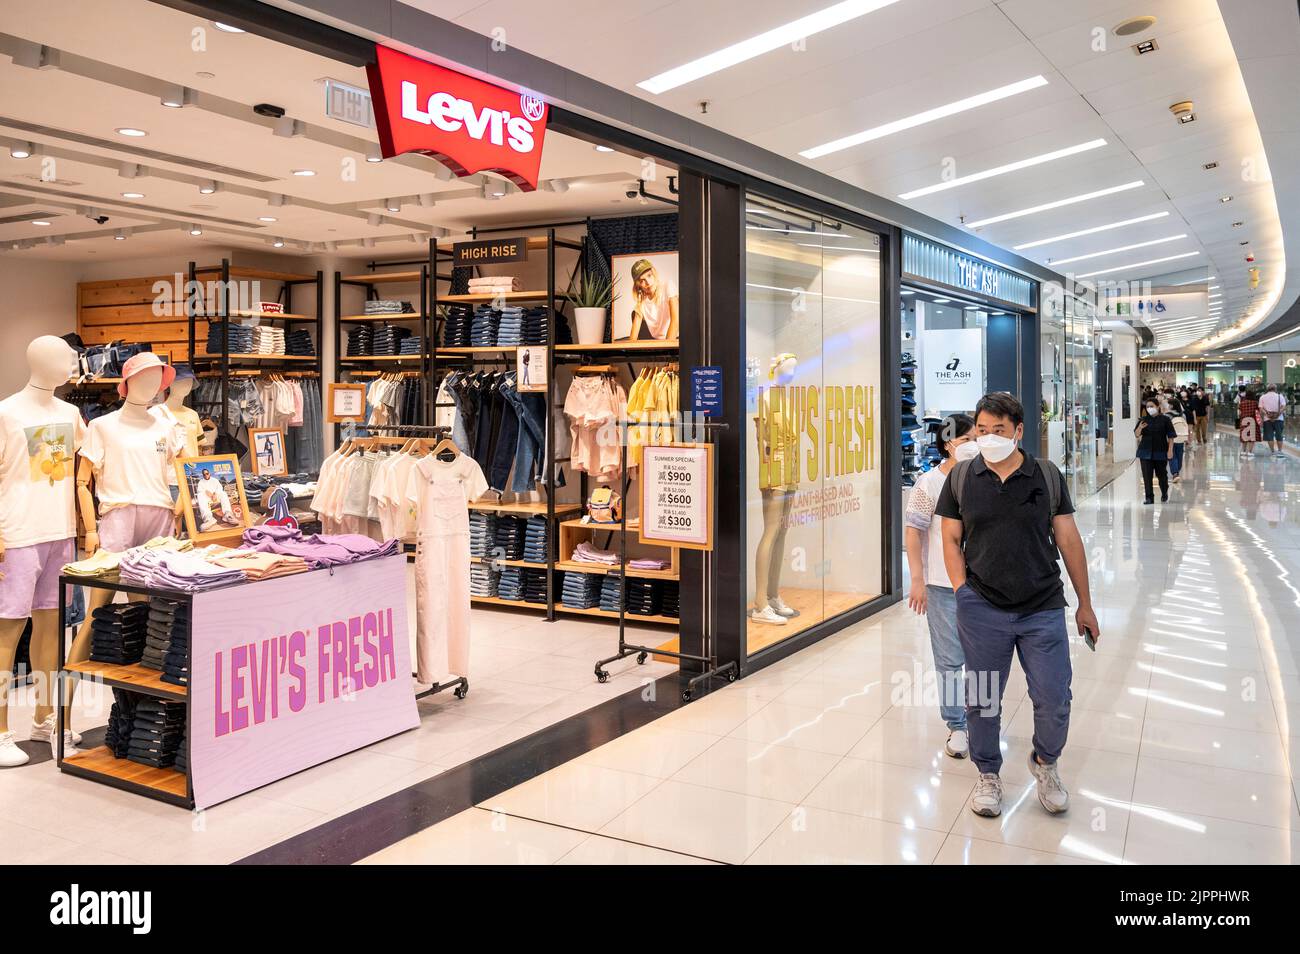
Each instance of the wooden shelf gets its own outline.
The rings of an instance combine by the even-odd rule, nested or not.
[[[315,322],[315,317],[300,314],[288,313],[273,313],[253,311],[232,311],[227,316],[231,318],[278,318],[309,321]],[[196,315],[196,320],[204,320],[209,322],[220,321],[220,318],[213,316],[201,317]]]
[[[402,322],[417,322],[422,320],[422,316],[418,313],[393,313],[382,315],[362,315],[340,316],[339,321],[343,323],[359,323]]]
[[[82,775],[110,779],[162,793],[173,799],[187,800],[188,794],[186,775],[172,768],[161,768],[145,765],[126,759],[117,759],[105,745],[81,751],[64,759],[62,765],[65,770],[72,769]]]
[[[600,531],[611,532],[621,532],[622,528],[621,524],[614,523],[585,522],[580,518],[561,521],[561,526],[568,527],[578,527]],[[639,527],[639,520],[633,519],[627,521],[626,531],[635,532]]]
[[[184,701],[187,696],[186,687],[175,685],[161,680],[162,673],[137,664],[119,665],[88,660],[83,662],[67,663],[64,667],[66,671],[102,680],[106,684],[172,700]]]
[[[315,362],[318,357],[312,356],[277,354],[267,354],[229,353],[226,358],[233,360],[277,361],[298,362]],[[211,353],[196,356],[195,360],[207,360],[220,361],[222,356],[218,353]]]
[[[487,556],[481,557],[471,557],[471,562],[501,566],[535,569],[546,570],[548,564],[521,560],[497,559],[498,558]]]
[[[557,571],[591,573],[606,575],[619,572],[619,568],[614,566],[576,561],[560,561],[556,563]],[[670,568],[663,570],[646,570],[631,568],[625,568],[624,575],[628,578],[638,578],[676,581],[680,579],[679,574]]]
[[[535,290],[492,293],[481,293],[437,296],[436,304],[465,303],[488,303],[499,299],[507,301],[545,301],[552,296],[545,290],[536,291]],[[557,293],[556,298],[562,297]]]
[[[537,502],[496,503],[484,501],[468,503],[470,510],[476,510],[519,515],[543,515],[547,513],[547,502]],[[579,503],[564,503],[556,502],[555,511],[557,515],[581,510],[583,505]]]
[[[340,281],[344,282],[362,284],[375,284],[420,282],[423,277],[423,272],[419,270],[385,273],[373,273],[341,277]]]
[[[313,283],[317,280],[315,275],[303,275],[241,266],[231,265],[229,271],[230,277],[257,278],[271,281]],[[194,270],[196,274],[203,274],[220,273],[222,268],[218,265],[198,267]]]
[[[340,356],[339,363],[356,362],[411,361],[418,361],[427,356],[418,354],[412,355],[406,355],[357,356]]]
[[[577,353],[614,353],[624,351],[630,352],[651,351],[675,351],[679,349],[679,342],[675,340],[671,341],[642,340],[595,344],[560,344],[555,346],[556,352]]]
[[[513,608],[524,608],[542,612],[546,612],[546,605],[543,603],[532,603],[521,600],[517,601],[505,600],[495,597],[475,596],[471,595],[471,602],[489,605],[495,605]]]
[[[656,615],[642,615],[628,612],[623,615],[625,619],[629,624],[646,623],[677,627],[681,624],[678,618]],[[585,609],[567,607],[557,602],[555,609],[559,612],[572,615],[595,616],[610,619],[619,619],[619,613],[615,611],[608,611],[596,607]]]
[[[495,353],[516,352],[520,346],[467,346],[465,347],[439,347],[437,351],[439,355],[470,355],[488,353]]]

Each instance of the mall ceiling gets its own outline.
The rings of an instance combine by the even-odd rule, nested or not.
[[[1300,134],[1293,93],[1300,80],[1300,21],[1295,0],[1256,0],[1220,5],[1213,0],[896,0],[752,0],[740,7],[731,0],[555,0],[399,0],[406,4],[551,61],[915,209],[1084,281],[1142,281],[1206,294],[1201,320],[1159,334],[1162,349],[1220,348],[1270,324],[1295,301],[1300,287],[1300,255],[1288,269],[1282,226],[1300,234],[1300,195],[1287,184],[1276,187],[1268,167],[1294,169]],[[778,30],[759,54],[740,60],[729,46]],[[1194,121],[1180,122],[1170,107],[1189,100]],[[1258,289],[1250,288],[1249,254],[1260,271]]]
[[[524,193],[492,175],[457,179],[431,159],[413,154],[377,163],[377,134],[324,115],[326,78],[366,88],[365,70],[247,33],[225,33],[209,21],[144,0],[5,0],[0,5],[0,255],[59,260],[132,257],[210,245],[264,249],[281,239],[286,251],[334,251],[408,257],[432,235],[459,234],[473,226],[568,220],[591,214],[650,211],[667,207],[626,193],[643,173],[641,160],[552,132],[546,139],[539,191]],[[277,135],[276,120],[252,112],[259,102],[281,106],[295,123],[290,135]],[[182,86],[182,108],[161,104]],[[132,128],[148,135],[123,135]]]

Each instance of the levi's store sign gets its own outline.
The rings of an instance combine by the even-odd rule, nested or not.
[[[536,190],[547,117],[547,104],[535,95],[517,93],[382,46],[376,46],[376,62],[366,66],[383,157],[387,158],[416,151],[437,159],[461,177],[490,170],[509,179],[525,191]]]

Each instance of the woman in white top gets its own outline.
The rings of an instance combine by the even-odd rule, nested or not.
[[[940,697],[940,714],[950,730],[945,749],[949,756],[960,759],[968,756],[965,697],[963,678],[964,655],[958,636],[956,621],[956,598],[944,564],[941,525],[943,521],[934,511],[947,476],[958,460],[973,458],[979,454],[974,438],[974,421],[966,414],[953,414],[944,420],[937,445],[943,457],[941,464],[920,476],[913,487],[905,510],[905,542],[911,580],[908,603],[915,612],[927,616]]]

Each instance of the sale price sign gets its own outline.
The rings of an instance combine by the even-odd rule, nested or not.
[[[713,549],[713,445],[694,446],[648,446],[643,449],[639,538],[641,542],[704,550]]]

